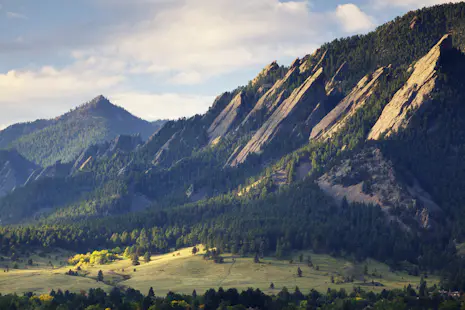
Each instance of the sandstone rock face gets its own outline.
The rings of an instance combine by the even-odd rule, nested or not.
[[[381,116],[373,127],[367,139],[376,140],[380,139],[384,135],[389,136],[401,129],[407,127],[410,121],[409,113],[416,111],[429,102],[430,96],[436,85],[438,75],[436,70],[441,53],[445,50],[452,48],[452,40],[450,35],[445,35],[430,51],[427,55],[422,58],[415,64],[413,72],[411,76],[404,86],[396,93],[391,101],[384,109]]]
[[[210,144],[217,139],[222,137],[226,134],[233,124],[237,119],[239,115],[240,110],[243,104],[243,96],[242,92],[233,98],[233,99],[221,112],[212,123],[207,132],[209,136]]]
[[[296,59],[292,64],[290,68],[284,77],[276,82],[257,102],[254,107],[251,111],[242,122],[240,126],[246,128],[252,128],[255,126],[262,126],[262,120],[265,119],[272,114],[277,107],[283,102],[287,95],[287,93],[284,86],[291,80],[296,77],[299,73],[298,67],[300,64],[300,60]]]
[[[344,126],[347,122],[356,112],[359,108],[363,107],[379,85],[379,81],[382,76],[386,74],[389,68],[384,67],[380,68],[372,74],[361,79],[348,96],[347,96],[313,128],[309,139],[327,139]]]
[[[293,91],[291,95],[282,103],[266,121],[247,144],[229,165],[236,166],[239,164],[244,162],[249,154],[253,153],[257,153],[261,151],[263,146],[271,141],[278,132],[286,119],[294,114],[300,114],[298,116],[307,118],[309,112],[302,116],[300,112],[312,111],[316,107],[318,103],[322,102],[326,99],[326,95],[324,83],[323,69],[321,67],[299,87]],[[300,107],[303,111],[298,111]]]

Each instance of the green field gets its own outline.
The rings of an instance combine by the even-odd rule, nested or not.
[[[372,260],[355,264],[346,260],[304,251],[304,263],[298,263],[300,253],[295,253],[293,262],[269,258],[261,259],[260,263],[255,263],[251,257],[245,258],[235,257],[235,263],[231,255],[224,254],[225,262],[220,264],[204,260],[202,254],[192,255],[190,248],[163,255],[152,256],[152,262],[144,263],[141,257],[141,265],[134,267],[129,259],[122,259],[107,265],[83,266],[79,276],[69,276],[64,273],[75,267],[67,266],[50,267],[48,258],[34,256],[40,266],[26,267],[20,264],[19,268],[0,273],[0,293],[21,293],[29,291],[37,293],[48,293],[52,289],[68,290],[77,292],[99,287],[109,291],[113,286],[124,287],[131,287],[145,293],[152,287],[159,296],[171,291],[191,293],[194,289],[201,293],[210,288],[235,288],[239,290],[251,287],[260,289],[268,293],[277,293],[285,286],[293,291],[297,285],[304,294],[311,289],[326,291],[328,287],[337,289],[342,288],[350,290],[355,286],[360,286],[367,290],[380,291],[384,289],[402,288],[410,283],[415,287],[420,283],[420,277],[411,276],[403,272],[390,272],[388,266]],[[60,252],[56,256],[61,255],[58,261],[63,262],[72,253]],[[99,270],[103,271],[104,283],[95,281]],[[305,262],[307,255],[311,255],[314,268],[309,267]],[[438,278],[430,275],[427,280],[429,285],[438,282]],[[353,277],[355,282],[337,283],[347,277]],[[302,277],[297,276],[297,267],[302,269]],[[364,265],[368,266],[368,276],[364,274]],[[275,289],[270,289],[270,282],[275,284]],[[335,283],[331,283],[331,276],[335,278]],[[373,281],[380,286],[373,286]]]

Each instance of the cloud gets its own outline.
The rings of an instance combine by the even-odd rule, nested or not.
[[[10,11],[6,13],[8,18],[13,19],[27,19],[29,18],[25,15],[15,12],[12,12]]]
[[[182,117],[186,117],[204,113],[212,103],[215,97],[211,96],[204,96],[188,94],[164,93],[164,94],[137,92],[124,92],[114,94],[108,97],[112,102],[123,107],[133,114],[148,120],[167,119],[174,119]]]
[[[375,25],[373,18],[364,13],[357,5],[350,3],[348,4],[338,5],[335,14],[337,18],[341,24],[345,32],[349,33],[364,32],[373,29]]]
[[[215,76],[249,67],[253,65],[262,64],[277,58],[299,56],[290,52],[309,46],[309,42],[322,42],[325,34],[317,30],[324,22],[324,17],[310,12],[306,1],[281,2],[277,0],[251,0],[246,3],[229,0],[186,0],[184,1],[174,1],[174,4],[156,13],[150,18],[135,24],[120,25],[103,44],[90,50],[83,49],[75,52],[85,55],[99,54],[106,58],[126,60],[134,73],[170,73],[174,75],[169,81],[178,84],[191,84],[203,82]],[[313,52],[308,49],[306,53]]]

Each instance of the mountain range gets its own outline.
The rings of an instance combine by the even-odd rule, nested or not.
[[[14,125],[0,132],[0,147],[8,148],[0,154],[0,193],[6,194],[0,201],[0,218],[3,224],[29,224],[31,244],[89,249],[95,247],[134,246],[156,252],[200,242],[232,252],[254,253],[262,246],[279,256],[292,249],[310,248],[335,255],[352,255],[358,259],[373,257],[395,265],[407,261],[429,270],[444,269],[444,261],[456,266],[456,247],[465,238],[465,163],[465,91],[465,3],[438,6],[410,12],[368,34],[341,39],[325,44],[312,54],[297,59],[288,67],[272,62],[246,85],[219,95],[206,114],[167,122],[149,123],[134,117],[100,97],[56,119]],[[3,233],[19,234],[21,228],[5,226]],[[8,242],[22,244],[16,238]]]

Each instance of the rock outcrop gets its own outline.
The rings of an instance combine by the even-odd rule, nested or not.
[[[217,141],[227,133],[231,127],[238,119],[241,113],[240,110],[244,108],[244,104],[243,93],[241,92],[232,99],[232,100],[221,112],[215,119],[207,131],[209,138],[209,144],[215,144],[212,142]]]
[[[258,101],[250,112],[244,119],[239,127],[250,129],[258,127],[262,125],[264,120],[271,115],[278,106],[285,100],[288,95],[285,85],[289,84],[288,83],[299,75],[299,70],[300,60],[296,59],[292,64],[285,76],[274,84]]]
[[[379,81],[382,76],[386,74],[389,68],[383,67],[377,70],[372,74],[368,75],[361,79],[348,96],[347,96],[315,126],[314,126],[310,135],[310,139],[325,139],[330,137],[347,123],[348,120],[355,114],[357,110],[364,106],[368,100],[372,95],[379,85]]]
[[[384,135],[389,136],[401,129],[407,127],[410,121],[411,113],[417,111],[429,103],[431,93],[436,86],[438,77],[437,68],[440,57],[443,51],[452,48],[452,39],[450,35],[445,35],[430,51],[427,55],[420,59],[414,66],[413,72],[406,83],[394,96],[384,109],[380,117],[369,134],[368,139],[374,140],[378,140]]]
[[[418,182],[414,177],[410,176],[412,180],[412,185],[404,184],[397,176],[392,163],[386,159],[378,148],[371,147],[363,150],[346,160],[335,166],[317,180],[319,187],[325,192],[337,201],[341,202],[344,197],[350,202],[355,202],[367,204],[378,205],[389,214],[389,210],[396,208],[401,208],[398,210],[406,210],[405,214],[411,214],[412,210],[421,215],[416,218],[421,226],[426,229],[429,224],[424,222],[425,214],[436,214],[441,213],[440,207],[434,202],[429,194],[422,189]]]
[[[326,95],[323,70],[321,67],[299,87],[293,91],[291,95],[281,104],[254,135],[252,138],[230,164],[232,166],[236,166],[245,161],[249,154],[260,152],[265,144],[269,143],[278,133],[282,129],[284,121],[293,115],[297,115],[305,121],[318,104],[326,100]]]
[[[0,150],[0,197],[1,197],[9,193],[17,187],[25,184],[29,176],[37,169],[36,165],[28,161],[24,158],[17,152],[13,150]]]

